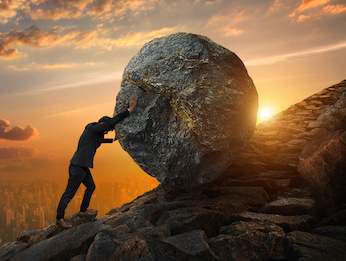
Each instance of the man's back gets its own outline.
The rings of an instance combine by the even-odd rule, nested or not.
[[[104,135],[103,132],[101,132],[97,131],[97,128],[93,128],[98,124],[95,122],[96,123],[91,123],[86,126],[79,140],[77,150],[71,160],[71,163],[78,166],[87,167],[93,168],[93,162],[94,156],[98,147],[99,147],[104,139]]]

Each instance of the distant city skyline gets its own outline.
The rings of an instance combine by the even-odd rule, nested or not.
[[[41,181],[36,181],[32,182],[11,182],[4,184],[0,187],[0,246],[6,242],[15,241],[19,233],[30,230],[42,229],[55,222],[56,210],[60,197],[64,190],[66,185],[57,182]],[[103,216],[111,210],[131,201],[142,194],[156,187],[158,183],[147,182],[143,180],[125,179],[121,181],[103,182],[98,184],[99,188],[94,194],[89,208],[98,209],[99,212],[97,217]],[[71,215],[78,212],[81,203],[85,188],[81,186],[73,200],[71,202],[66,211],[67,216]]]

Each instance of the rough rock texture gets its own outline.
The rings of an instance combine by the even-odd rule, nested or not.
[[[300,156],[301,162],[298,167],[299,172],[309,184],[313,191],[319,208],[324,209],[328,209],[346,204],[346,192],[345,188],[346,184],[346,100],[346,91],[336,103],[328,108],[318,117],[318,121],[324,129],[321,129],[304,149]]]
[[[296,230],[305,231],[311,231],[314,226],[315,226],[316,222],[315,218],[311,216],[307,215],[297,216],[291,216],[272,214],[261,213],[247,212],[243,212],[238,214],[233,215],[230,220],[233,221],[254,221],[271,222],[283,228],[285,232],[288,232]]]
[[[32,246],[38,243],[59,233],[63,231],[63,229],[59,227],[55,222],[47,227],[41,230],[34,230],[25,232],[18,235],[17,240],[17,241],[22,242],[26,242],[31,246]],[[70,216],[65,219],[69,221],[73,224],[71,225],[75,226],[78,225],[92,221],[94,221],[98,213],[98,210],[94,215],[81,217],[76,214]]]
[[[161,186],[118,208],[113,209],[105,216],[85,224],[77,225],[72,229],[61,231],[32,246],[25,243],[6,244],[0,248],[0,260],[65,260],[84,261],[88,258],[101,257],[103,247],[108,246],[106,256],[112,255],[110,260],[169,260],[173,261],[200,260],[344,260],[346,247],[345,237],[346,215],[345,205],[340,205],[333,213],[316,208],[310,188],[298,172],[297,168],[302,150],[321,129],[316,118],[327,108],[335,103],[346,89],[346,80],[303,100],[277,115],[272,119],[257,126],[254,136],[232,165],[214,182],[193,187],[173,187]],[[23,233],[19,239],[35,236],[37,232]],[[190,253],[184,247],[184,242],[192,248]],[[206,253],[202,258],[200,253]]]
[[[346,226],[321,226],[312,231],[313,234],[321,235],[322,236],[331,238],[341,240],[346,242]]]
[[[207,242],[208,240],[203,230],[195,230],[193,231],[184,233],[174,236],[163,239],[163,241],[179,249],[183,252],[194,257],[202,259],[213,260],[221,260],[211,249]]]
[[[313,199],[307,198],[282,198],[267,204],[262,208],[262,212],[271,214],[290,215],[301,215],[314,214],[315,201]]]
[[[137,93],[139,97],[138,105],[131,116],[118,125],[120,132],[120,142],[122,146],[142,169],[162,183],[167,184],[197,185],[213,181],[231,164],[235,157],[246,144],[252,135],[255,128],[257,113],[257,91],[242,62],[234,53],[202,36],[184,33],[178,33],[153,40],[145,45],[131,60],[125,69],[123,76],[121,89],[117,97],[116,113],[124,110],[132,94]]]
[[[88,252],[86,256],[86,261],[99,261],[103,260],[107,261],[113,254],[117,247],[117,246],[113,238],[107,234],[103,232],[99,232],[95,237],[93,242],[90,246],[88,250]]]
[[[335,206],[339,206],[346,203],[346,177],[345,179],[346,171],[346,146],[341,137],[346,131],[340,130],[333,133],[329,133],[323,129],[315,138],[312,143],[307,146],[303,152],[303,155],[310,155],[305,158],[301,157],[302,161],[298,168],[300,173],[310,185],[313,190],[318,205],[321,209],[330,208]],[[315,151],[313,144],[318,141],[323,142]]]
[[[5,244],[0,248],[0,259],[1,261],[5,261],[10,260],[12,256],[25,250],[28,246],[28,244],[27,243],[17,242],[9,242]]]
[[[286,250],[286,254],[287,260],[341,260],[339,261],[345,260],[346,252],[346,242],[321,236],[311,234],[299,231],[295,231],[286,235],[285,242]]]
[[[318,119],[318,123],[325,128],[330,131],[335,131],[341,129],[346,129],[346,91],[339,99],[336,103],[327,109],[320,115]]]
[[[42,260],[62,260],[60,261],[68,260],[78,254],[82,251],[86,251],[92,242],[94,237],[100,228],[100,222],[88,222],[90,223],[83,224],[64,231],[49,239],[43,241],[31,247],[20,253],[15,255],[11,260],[14,261],[19,261],[34,260],[38,261]]]
[[[285,235],[284,231],[280,227],[270,223],[254,222],[235,222],[230,225],[220,228],[220,235],[209,240],[209,244],[216,254],[220,256],[222,260],[258,260],[279,259],[283,258],[283,247],[282,242]]]

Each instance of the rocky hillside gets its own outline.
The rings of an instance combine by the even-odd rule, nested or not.
[[[327,135],[317,119],[323,111],[336,103],[346,89],[346,79],[340,83],[325,89],[290,107],[270,120],[259,125],[247,147],[221,177],[212,183],[191,187],[168,187],[160,186],[131,202],[109,212],[106,216],[87,220],[74,215],[68,218],[76,224],[73,228],[63,231],[53,224],[41,231],[28,231],[18,236],[18,241],[5,244],[0,249],[0,260],[182,260],[346,260],[346,218],[345,199],[339,185],[345,183],[345,129],[337,130]],[[333,197],[327,202],[320,199],[321,189],[324,194],[332,193]],[[303,179],[298,170],[305,174],[312,170],[311,179]],[[338,182],[327,182],[337,172]],[[313,157],[320,157],[321,161],[314,164]],[[344,107],[337,114],[344,118]]]

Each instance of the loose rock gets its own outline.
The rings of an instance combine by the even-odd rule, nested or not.
[[[285,255],[287,260],[341,260],[339,261],[345,260],[346,252],[346,242],[325,237],[304,232],[298,231],[294,231],[286,235],[284,243],[286,247]]]
[[[207,242],[207,238],[203,230],[195,230],[193,231],[166,238],[163,241],[174,246],[179,249],[183,252],[194,257],[198,257],[202,260],[221,260],[210,248]]]
[[[38,235],[36,234],[40,233],[40,230],[31,230],[29,231],[25,231],[21,233],[17,236],[17,241],[20,242],[28,242],[32,237],[33,236]]]
[[[68,260],[76,255],[80,254],[83,250],[86,252],[94,237],[100,229],[101,227],[99,222],[92,222],[84,224],[66,230],[52,237],[48,240],[45,240],[39,243],[34,245],[13,257],[11,261],[25,261],[30,260],[41,261],[50,260],[63,261]]]
[[[236,222],[224,227],[220,228],[220,235],[209,240],[209,244],[216,254],[220,256],[224,260],[262,260],[279,259],[283,258],[283,248],[282,244],[285,234],[282,228],[274,224],[256,221],[251,221],[249,222]]]
[[[117,246],[115,242],[108,234],[101,232],[95,236],[93,243],[90,246],[87,253],[86,257],[86,261],[103,261],[101,260],[107,261],[112,255],[116,249]]]
[[[28,247],[28,245],[27,243],[17,242],[9,242],[0,247],[0,260],[2,261],[6,261],[11,259],[14,255],[23,251]]]
[[[331,238],[341,240],[346,242],[346,226],[323,226],[317,228],[312,231],[313,234],[321,235],[322,236]]]
[[[163,214],[156,224],[156,225],[160,225],[169,224],[170,226],[172,235],[174,235],[182,233],[200,229],[204,231],[208,237],[216,234],[219,227],[220,227],[224,224],[226,220],[225,215],[221,212],[206,209],[199,207],[193,207],[189,208],[185,208],[168,211]]]
[[[295,230],[307,231],[311,231],[314,227],[316,223],[316,219],[313,217],[308,215],[296,216],[283,216],[275,214],[256,213],[252,212],[241,212],[243,213],[236,214],[231,216],[230,221],[254,221],[271,222],[276,224],[283,228],[286,233]]]
[[[314,208],[315,202],[313,199],[307,198],[283,198],[269,203],[262,208],[261,212],[273,214],[277,214],[290,216],[301,215],[314,214]]]

